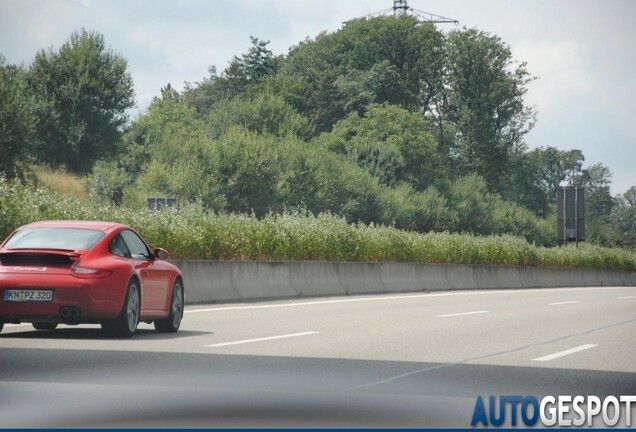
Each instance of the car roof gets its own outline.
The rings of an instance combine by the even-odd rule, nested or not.
[[[44,221],[34,222],[23,226],[22,228],[74,228],[98,230],[106,232],[121,227],[128,228],[128,226],[115,222],[99,221],[89,221],[67,220],[54,220],[52,221]]]

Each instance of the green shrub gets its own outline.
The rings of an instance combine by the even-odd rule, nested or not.
[[[121,169],[118,167],[116,162],[111,162],[97,161],[93,167],[91,175],[88,178],[87,185],[90,199],[95,202],[102,203],[108,203],[118,205],[122,203],[124,193],[124,189],[131,181],[130,177]]]

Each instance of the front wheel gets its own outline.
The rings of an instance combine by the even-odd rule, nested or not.
[[[139,322],[140,312],[140,303],[139,290],[136,281],[130,281],[128,287],[121,313],[115,320],[102,321],[102,328],[106,334],[124,338],[131,338],[136,331]]]
[[[184,299],[182,283],[180,279],[177,279],[173,286],[170,310],[168,317],[162,320],[156,320],[154,324],[156,331],[162,333],[173,333],[178,331],[184,312]]]

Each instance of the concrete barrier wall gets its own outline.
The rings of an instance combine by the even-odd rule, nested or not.
[[[384,263],[305,262],[217,261],[184,261],[174,260],[175,264],[181,269],[186,287],[188,303],[205,303],[344,295],[455,290],[604,286],[636,286],[636,272],[625,272],[605,270],[491,266],[454,265],[446,264]]]

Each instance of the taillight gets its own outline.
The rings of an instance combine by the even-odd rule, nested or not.
[[[107,277],[113,273],[109,270],[101,269],[97,269],[77,266],[73,268],[71,273],[74,277],[82,279],[102,279]]]

